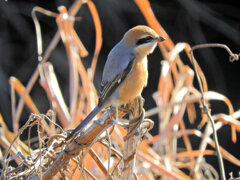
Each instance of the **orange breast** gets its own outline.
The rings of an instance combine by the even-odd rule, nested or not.
[[[125,104],[130,101],[134,99],[141,94],[141,93],[143,89],[147,84],[148,76],[147,63],[147,59],[146,57],[140,61],[136,61],[134,62],[132,71],[130,73],[122,83],[119,87],[119,91],[118,98],[119,104]]]

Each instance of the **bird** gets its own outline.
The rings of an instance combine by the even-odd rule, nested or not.
[[[159,42],[166,40],[157,34],[154,30],[147,26],[143,25],[139,25],[132,28],[125,33],[123,37],[112,49],[108,55],[103,71],[102,77],[102,81],[100,86],[100,90],[98,104],[82,122],[67,136],[66,141],[70,140],[77,136],[88,123],[96,116],[98,112],[107,107],[112,106],[116,108],[116,120],[118,117],[118,107],[132,101],[137,97],[141,95],[143,88],[147,85],[148,77],[148,68],[147,55],[153,52]]]

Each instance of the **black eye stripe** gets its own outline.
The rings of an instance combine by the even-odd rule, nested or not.
[[[147,43],[152,41],[154,38],[150,36],[147,36],[143,38],[137,40],[136,45],[139,45]]]

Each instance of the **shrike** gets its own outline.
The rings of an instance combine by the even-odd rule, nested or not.
[[[133,28],[126,32],[121,41],[113,47],[109,54],[103,71],[99,100],[98,104],[86,118],[69,134],[66,140],[71,139],[80,133],[85,126],[94,118],[96,114],[106,107],[111,106],[116,107],[116,114],[118,119],[118,107],[129,102],[133,100],[142,93],[143,88],[147,85],[148,78],[147,59],[147,55],[153,52],[158,42],[165,40],[164,38],[159,36],[154,30],[146,26],[140,25]]]

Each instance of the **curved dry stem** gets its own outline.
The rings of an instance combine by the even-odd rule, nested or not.
[[[196,45],[192,47],[191,51],[193,51],[197,49],[206,48],[215,48],[217,47],[225,49],[229,54],[230,55],[229,57],[229,61],[232,62],[239,60],[239,58],[240,54],[234,54],[228,46],[224,44],[214,43],[207,43],[209,44],[204,44]]]
[[[27,84],[26,88],[22,96],[21,96],[16,109],[15,120],[16,118],[15,122],[18,122],[19,120],[23,109],[25,97],[29,94],[39,75],[39,68],[37,67],[34,72],[29,81]],[[52,40],[46,50],[41,61],[42,62],[46,62],[49,57],[51,53],[54,49],[58,43],[60,39],[60,36],[59,29],[55,34]],[[69,14],[72,16],[76,14],[80,8],[83,2],[83,0],[76,0],[71,7],[69,11]]]
[[[91,0],[88,0],[87,3],[88,6],[94,22],[96,34],[95,47],[94,55],[92,61],[91,68],[91,72],[90,79],[93,80],[94,78],[96,67],[98,59],[98,56],[100,52],[102,44],[102,29],[100,19],[96,8],[94,4]]]
[[[36,15],[36,12],[39,12],[48,16],[54,17],[56,18],[58,14],[56,13],[54,13],[43,8],[37,6],[33,8],[32,13],[32,17],[35,27],[36,32],[37,44],[38,60],[41,61],[42,61],[42,37],[40,24],[38,19]]]
[[[0,179],[3,179],[1,178],[5,177],[8,163],[10,162],[8,161],[6,162],[8,154],[9,154],[10,150],[15,142],[22,133],[29,125],[31,122],[32,121],[36,118],[39,119],[40,117],[34,114],[32,114],[29,118],[28,120],[22,128],[21,127],[18,133],[13,140],[9,146],[6,152],[5,153],[3,158],[5,162],[4,163],[4,164],[1,175]]]
[[[225,45],[217,44],[204,44],[203,46],[199,45],[192,47],[192,49],[190,51],[191,56],[193,65],[195,70],[198,82],[199,85],[202,98],[201,97],[202,107],[203,113],[207,115],[210,121],[212,128],[213,132],[213,136],[215,144],[218,160],[220,172],[221,178],[223,180],[225,180],[225,173],[223,161],[221,153],[219,147],[218,139],[215,127],[214,119],[213,121],[210,111],[205,102],[204,93],[201,80],[198,74],[198,72],[196,66],[196,60],[193,54],[193,51],[200,48],[213,47],[219,47],[226,48],[226,46]]]

